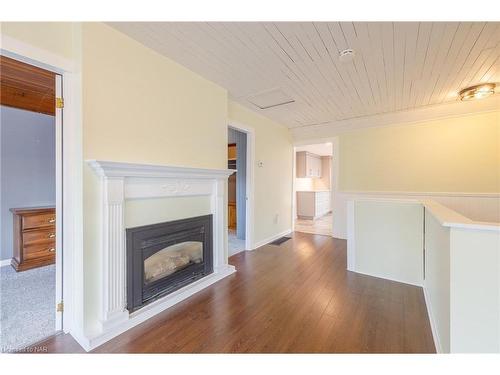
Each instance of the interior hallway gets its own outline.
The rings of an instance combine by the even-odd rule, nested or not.
[[[295,231],[300,232],[314,234],[326,235],[331,236],[332,234],[332,224],[333,226],[332,217],[332,213],[327,214],[315,220],[309,219],[303,219],[297,218],[295,221]]]
[[[226,353],[304,353],[308,352],[339,353],[433,353],[435,351],[422,288],[346,271],[346,241],[323,236],[295,232],[292,239],[279,246],[266,245],[252,252],[243,252],[231,257],[228,261],[237,268],[237,272],[173,307],[97,348],[95,352]],[[68,335],[60,335],[39,344],[47,347],[48,352],[81,352],[82,348]]]

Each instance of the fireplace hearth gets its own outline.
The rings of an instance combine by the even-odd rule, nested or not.
[[[213,252],[212,215],[207,215],[145,226],[126,229],[127,273],[127,308],[130,313],[137,310],[151,302],[206,276],[213,272]]]

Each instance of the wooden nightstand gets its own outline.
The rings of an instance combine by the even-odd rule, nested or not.
[[[56,239],[56,220],[54,207],[41,207],[39,208],[11,208],[10,210],[13,214],[13,235],[14,255],[11,261],[12,266],[17,272],[22,271],[55,263]]]

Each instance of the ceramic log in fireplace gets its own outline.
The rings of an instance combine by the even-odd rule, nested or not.
[[[212,215],[208,215],[162,223],[126,229],[127,243],[127,309],[131,312],[140,308],[150,302],[185,286],[213,272],[213,260]]]

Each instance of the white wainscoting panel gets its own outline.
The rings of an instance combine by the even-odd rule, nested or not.
[[[425,220],[425,270],[424,291],[425,299],[434,339],[436,349],[438,353],[450,353],[450,228],[444,226],[434,217],[430,211],[426,209]]]
[[[411,200],[378,200],[363,199],[349,202],[350,216],[349,214],[350,231],[347,266],[348,270],[364,274],[414,285],[421,286],[423,281],[423,239],[424,211],[423,206],[420,202]]]

